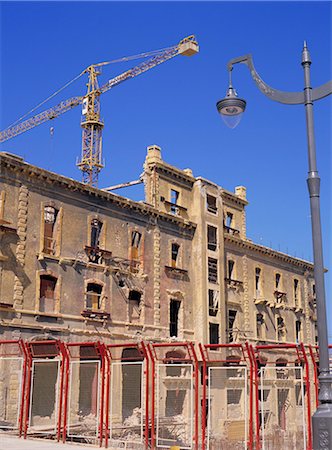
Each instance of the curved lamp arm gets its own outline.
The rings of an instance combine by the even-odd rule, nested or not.
[[[287,104],[305,104],[305,97],[304,92],[287,92],[274,89],[267,85],[260,77],[255,69],[253,62],[252,55],[248,54],[233,59],[228,62],[227,68],[230,73],[233,69],[233,65],[239,63],[243,63],[249,68],[251,75],[260,91],[266,96],[272,100],[282,103]],[[332,79],[330,81],[316,88],[312,89],[312,100],[315,101],[325,97],[332,94]]]

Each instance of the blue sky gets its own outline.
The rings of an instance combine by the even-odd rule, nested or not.
[[[240,97],[247,99],[247,110],[239,126],[234,131],[225,127],[216,111],[215,102],[224,96],[227,86],[226,64],[229,59],[252,52],[256,68],[263,80],[276,89],[298,91],[303,90],[303,70],[300,63],[303,41],[307,40],[312,59],[312,86],[318,86],[332,78],[331,52],[331,2],[308,2],[1,2],[1,129],[7,126],[74,77],[90,64],[174,45],[185,36],[195,34],[200,45],[200,53],[192,58],[178,57],[132,80],[127,81],[102,96],[102,116],[105,122],[103,137],[103,155],[107,164],[100,176],[100,187],[136,179],[141,172],[147,146],[153,144],[161,146],[164,160],[181,168],[190,167],[195,174],[212,180],[231,191],[237,185],[246,185],[249,203],[247,210],[248,236],[257,242],[308,260],[312,259],[309,201],[306,184],[307,169],[307,155],[304,106],[286,106],[270,101],[259,92],[245,66],[236,66],[233,72],[233,81]],[[40,126],[1,145],[1,150],[23,155],[28,162],[80,180],[75,162],[81,151],[80,107],[51,122]],[[315,122],[318,168],[322,180],[321,193],[325,265],[331,268],[331,127],[332,96],[315,103]],[[82,77],[44,107],[49,107],[73,95],[84,95],[86,80]],[[100,79],[101,84],[137,63],[128,62],[106,66]],[[331,306],[331,275],[327,275],[327,299]],[[140,187],[124,194],[139,199],[142,193]],[[54,127],[54,136],[50,135],[50,126]],[[332,319],[332,309],[329,305],[329,318]]]

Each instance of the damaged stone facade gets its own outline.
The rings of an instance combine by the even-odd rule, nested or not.
[[[176,340],[209,343],[244,342],[315,342],[315,295],[312,264],[254,243],[246,235],[246,188],[240,185],[232,193],[201,177],[195,177],[190,169],[180,170],[164,162],[158,145],[148,148],[144,168],[145,201],[138,202],[81,183],[26,163],[21,157],[1,152],[0,213],[0,295],[1,339],[20,338],[28,340],[51,337],[73,342],[96,340],[112,343],[141,339],[159,341]]]

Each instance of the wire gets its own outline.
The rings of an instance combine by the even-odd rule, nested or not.
[[[67,87],[75,81],[84,74],[84,71],[82,72],[67,83],[62,87],[47,98],[32,109],[3,130],[4,131],[5,131],[13,126],[19,122],[45,103]]]
[[[29,111],[19,118],[14,122],[5,128],[3,131],[7,130],[15,125],[23,119],[32,113],[41,106],[54,97],[63,90],[79,78],[85,73],[86,73],[87,69],[85,70],[68,82],[62,87],[48,97]],[[115,63],[137,59],[149,56],[155,55],[173,48],[175,47],[169,47],[163,49],[147,52],[139,54],[121,58],[92,65],[94,67],[98,67]]]

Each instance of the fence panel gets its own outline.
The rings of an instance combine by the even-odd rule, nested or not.
[[[193,364],[173,364],[159,364],[157,365],[156,428],[156,439],[157,447],[168,448],[171,446],[178,446],[182,449],[193,449],[193,430],[194,420],[193,401],[194,395],[193,368]]]
[[[49,360],[43,359],[35,359],[32,363],[32,377],[30,391],[30,407],[28,429],[29,433],[51,434],[55,434],[57,425],[58,415],[59,386],[60,372],[60,360],[58,359]]]
[[[217,450],[225,448],[229,450],[234,450],[247,449],[248,435],[248,390],[247,367],[236,366],[220,367],[208,367],[208,415],[207,419],[208,423],[207,444],[208,450]]]
[[[306,428],[305,424],[306,416],[306,411],[304,395],[303,370],[301,366],[270,366],[261,368],[261,373],[259,391],[259,417],[261,430],[262,444],[262,450],[274,450],[279,448],[285,450],[306,450]]]
[[[98,439],[98,430],[100,411],[99,403],[100,401],[100,360],[84,360],[82,361],[70,361],[70,368],[69,395],[68,431],[67,436],[72,437]]]
[[[145,448],[144,443],[144,424],[145,410],[144,403],[145,399],[144,392],[144,388],[146,381],[144,378],[144,361],[118,361],[111,363],[110,413],[110,438],[109,442],[111,447],[116,445],[116,448],[126,448],[129,443],[130,448],[141,449]]]
[[[0,428],[7,429],[18,429],[19,423],[19,417],[22,398],[23,361],[23,357],[0,357]]]

